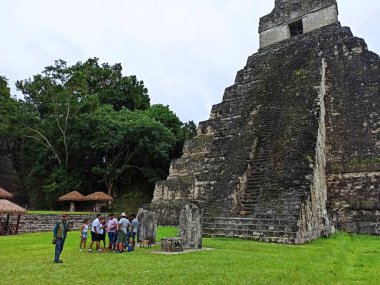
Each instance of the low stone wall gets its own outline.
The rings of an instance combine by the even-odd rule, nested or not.
[[[20,222],[19,233],[27,233],[42,232],[53,231],[54,227],[57,222],[61,220],[61,215],[53,214],[29,214],[22,216]],[[94,214],[84,215],[69,214],[67,222],[73,222],[74,225],[73,230],[79,230],[84,220],[84,219],[88,219],[91,223],[96,216],[95,212]],[[17,223],[17,216],[10,216],[10,223]],[[2,216],[2,220],[5,218]]]
[[[335,174],[328,175],[327,180],[329,188],[329,210],[338,229],[348,232],[375,235],[380,235],[380,204],[379,200],[380,194],[380,171],[372,172],[359,172]]]

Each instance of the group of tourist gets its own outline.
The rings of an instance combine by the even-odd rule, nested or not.
[[[129,220],[125,213],[121,214],[118,220],[113,213],[108,215],[108,220],[103,214],[97,214],[91,225],[91,242],[88,250],[91,254],[94,242],[96,246],[96,251],[101,252],[105,250],[121,253],[125,251],[131,251],[135,248],[138,226],[138,222],[136,215],[132,214]],[[67,214],[63,214],[61,221],[56,223],[53,232],[54,237],[53,240],[53,244],[55,244],[55,254],[54,263],[62,263],[59,257],[62,252],[67,233],[70,229],[67,224]],[[89,220],[85,218],[80,230],[80,239],[79,250],[86,249],[89,227]],[[106,234],[108,234],[108,244],[106,248]],[[103,242],[103,247],[101,247],[101,242]]]
[[[134,250],[135,246],[138,227],[138,222],[136,215],[132,214],[129,219],[125,213],[121,213],[119,220],[112,213],[108,215],[108,222],[105,217],[99,213],[92,223],[91,228],[91,242],[88,251],[92,253],[92,249],[94,242],[96,245],[96,251],[101,252],[107,248],[111,251],[121,253],[127,250],[129,251]],[[82,246],[86,251],[86,244],[88,236],[89,224],[89,220],[85,220],[81,228],[81,232],[80,251],[82,251]],[[108,247],[106,247],[106,234],[108,234]],[[101,242],[103,242],[103,248],[101,248]]]

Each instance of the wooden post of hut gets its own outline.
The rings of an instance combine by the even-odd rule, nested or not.
[[[21,215],[22,215],[26,214],[27,210],[21,207],[14,203],[4,199],[0,199],[0,215],[7,215],[7,219],[5,223],[1,225],[0,226],[0,235],[5,234],[17,234],[19,229]],[[15,224],[11,224],[10,221],[10,215],[17,215],[17,223]]]
[[[59,197],[58,201],[61,202],[70,202],[70,207],[69,211],[71,212],[74,212],[75,210],[75,202],[79,202],[83,201],[84,197],[83,195],[76,191],[72,191],[72,192],[66,194],[60,197]]]
[[[89,195],[84,198],[84,201],[91,201],[95,202],[94,205],[94,212],[99,212],[100,210],[100,204],[103,202],[109,202],[113,200],[113,198],[109,195],[105,193],[101,192],[95,192]]]

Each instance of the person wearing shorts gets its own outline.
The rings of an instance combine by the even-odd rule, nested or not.
[[[88,233],[88,219],[85,219],[82,225],[81,230],[81,234],[80,247],[80,251],[82,251],[82,245],[85,250],[86,250],[86,245]]]
[[[100,249],[99,240],[100,222],[101,214],[97,214],[97,216],[92,223],[91,232],[91,240],[92,238],[89,248],[88,252],[92,252],[92,248],[94,241],[96,244],[96,249],[97,251],[101,251]]]
[[[100,242],[103,241],[103,248],[105,248],[105,241],[106,237],[105,226],[105,218],[102,216],[101,215],[100,222],[100,227],[98,233],[99,242],[99,246],[100,246]]]
[[[124,251],[124,246],[126,241],[128,230],[131,224],[127,218],[126,214],[123,212],[121,215],[121,217],[118,223],[118,233],[117,238],[118,252],[121,253]]]

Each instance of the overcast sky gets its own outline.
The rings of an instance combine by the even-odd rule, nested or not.
[[[99,57],[101,62],[122,63],[125,75],[135,74],[139,79],[144,81],[149,91],[151,103],[161,103],[167,105],[184,121],[192,120],[196,123],[208,119],[212,104],[220,103],[225,88],[233,84],[236,72],[244,67],[248,56],[258,51],[258,23],[260,17],[270,12],[274,6],[274,0],[70,0],[60,1],[54,0],[0,0],[0,24],[2,28],[0,44],[0,74],[7,77],[15,95],[14,82],[41,72],[45,66],[53,64],[55,60],[61,58],[72,64],[93,57]],[[364,38],[372,51],[380,53],[379,25],[380,0],[339,0],[340,21],[342,25],[351,27],[354,35]]]

